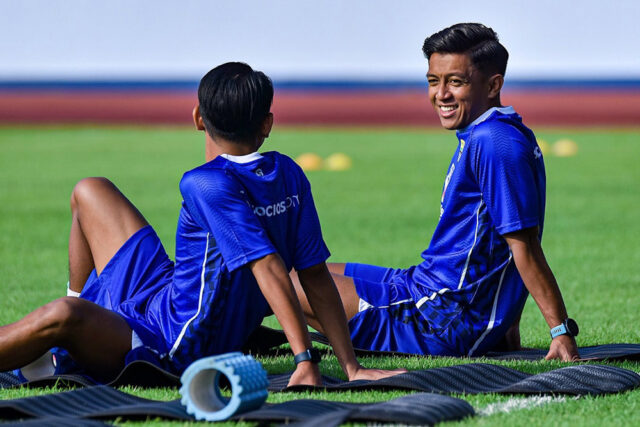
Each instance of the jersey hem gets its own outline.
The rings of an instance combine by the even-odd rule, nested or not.
[[[241,256],[225,262],[228,268],[228,272],[232,272],[242,267],[251,262],[261,258],[267,255],[277,252],[275,248],[271,247],[265,247],[244,254]]]
[[[496,231],[501,235],[507,234],[509,233],[518,231],[536,226],[540,225],[539,224],[537,219],[527,219],[525,220],[507,224],[499,227],[496,227]]]

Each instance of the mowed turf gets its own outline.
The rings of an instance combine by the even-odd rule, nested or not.
[[[49,127],[24,128],[0,127],[0,324],[14,321],[31,310],[65,293],[69,223],[69,197],[75,182],[86,176],[108,176],[137,205],[159,234],[169,254],[173,254],[175,228],[181,200],[177,186],[183,172],[199,165],[204,161],[203,135],[187,128]],[[580,147],[576,156],[564,158],[546,154],[548,186],[546,219],[543,246],[563,292],[570,315],[580,323],[580,346],[629,341],[639,343],[640,239],[640,130],[538,130],[536,135],[550,143],[562,138],[572,138]],[[404,129],[310,129],[280,128],[276,127],[264,150],[276,149],[293,157],[305,152],[314,152],[325,158],[334,152],[344,152],[353,159],[353,168],[343,172],[318,171],[308,172],[327,244],[332,252],[331,262],[355,261],[393,266],[408,266],[420,261],[420,252],[427,246],[438,219],[442,183],[457,143],[453,133],[436,130]],[[568,399],[562,403],[549,403],[540,407],[465,420],[463,425],[601,425],[638,424],[640,420],[640,390],[619,395],[595,398]],[[532,300],[528,301],[521,323],[523,346],[546,348],[549,343],[548,328]],[[363,364],[373,367],[400,367],[419,369],[471,362],[463,359],[417,357],[408,359],[364,358]],[[384,400],[404,394],[400,392],[361,392],[357,393],[271,394],[269,400],[274,402],[303,397],[366,402]],[[500,362],[504,365],[529,372],[539,372],[565,365],[558,362]],[[464,396],[477,410],[511,399],[502,395]],[[262,358],[268,372],[284,372],[292,369],[292,357]],[[126,390],[144,397],[167,400],[179,397],[175,389]],[[2,390],[0,396],[4,399],[49,392],[45,390]],[[324,373],[341,375],[335,357],[327,357],[321,366]],[[639,372],[640,364],[631,362],[615,364]]]

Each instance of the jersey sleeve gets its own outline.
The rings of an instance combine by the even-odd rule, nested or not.
[[[501,235],[539,225],[541,215],[542,203],[539,186],[535,176],[535,161],[543,161],[534,157],[534,151],[523,135],[509,126],[500,124],[492,127],[487,126],[476,134],[477,139],[474,144],[476,150],[474,170],[482,196],[497,232]]]
[[[303,180],[297,230],[295,248],[295,255],[293,261],[293,265],[296,270],[304,269],[325,261],[331,255],[323,239],[321,229],[319,218],[316,210],[309,183],[305,176],[300,171]]]
[[[276,251],[266,232],[246,200],[242,186],[221,173],[208,173],[204,171],[192,171],[185,174],[180,183],[180,189],[187,209],[197,223],[213,236],[229,271],[235,270],[254,260],[261,258]]]

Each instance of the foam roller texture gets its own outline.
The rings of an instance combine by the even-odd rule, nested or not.
[[[269,384],[266,373],[261,364],[251,356],[236,352],[200,359],[189,366],[182,375],[180,393],[182,397],[181,402],[186,409],[187,413],[192,414],[197,420],[216,421],[225,420],[235,415],[259,408],[263,405],[268,395],[267,388]],[[226,377],[231,387],[231,398],[223,397],[220,390],[220,380],[222,376]]]

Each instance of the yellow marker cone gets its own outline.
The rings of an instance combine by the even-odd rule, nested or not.
[[[352,162],[351,158],[347,155],[343,153],[338,152],[331,155],[325,160],[325,169],[333,171],[341,171],[349,169],[352,167]]]
[[[314,153],[303,153],[298,156],[294,161],[305,171],[313,171],[322,169],[323,165],[323,159],[318,155]]]
[[[552,150],[554,155],[561,157],[568,157],[576,155],[578,151],[578,146],[573,140],[569,139],[560,139],[554,143]]]

